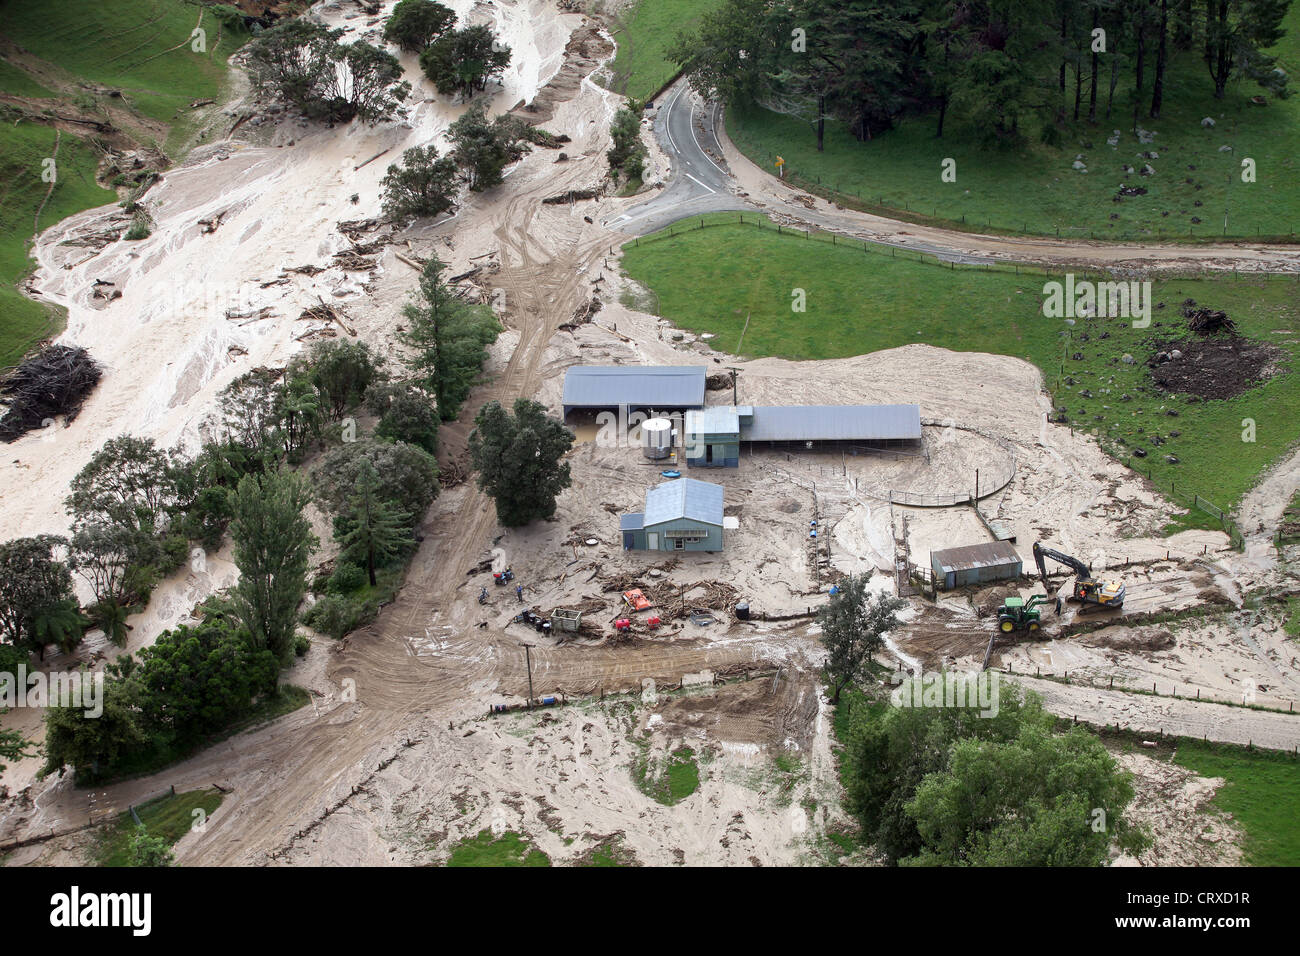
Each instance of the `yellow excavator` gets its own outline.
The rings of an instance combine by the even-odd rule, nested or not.
[[[1081,611],[1086,611],[1090,606],[1108,609],[1121,609],[1126,594],[1124,583],[1116,581],[1100,581],[1093,579],[1089,567],[1074,557],[1043,546],[1039,541],[1033,545],[1033,553],[1044,588],[1051,592],[1046,569],[1046,560],[1051,559],[1069,568],[1074,573],[1075,581],[1071,599],[1079,601],[1083,606]]]

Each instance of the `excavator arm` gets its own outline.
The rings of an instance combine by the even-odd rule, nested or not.
[[[1046,560],[1051,559],[1070,569],[1076,578],[1074,597],[1087,605],[1096,605],[1120,609],[1124,601],[1125,589],[1121,582],[1105,583],[1094,580],[1089,567],[1076,558],[1058,551],[1044,547],[1037,541],[1033,546],[1033,553],[1044,588],[1050,592],[1051,588],[1047,577]]]
[[[1052,549],[1043,547],[1038,541],[1033,546],[1033,553],[1042,582],[1045,587],[1049,587],[1046,568],[1046,559],[1051,559],[1071,569],[1078,581],[1082,582],[1091,580],[1091,572],[1087,565],[1071,556]]]

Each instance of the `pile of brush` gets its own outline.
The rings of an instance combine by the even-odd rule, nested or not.
[[[0,439],[6,443],[14,441],[29,431],[42,428],[61,415],[69,422],[76,417],[88,396],[102,377],[102,369],[83,348],[51,344],[0,377],[0,401],[6,408],[0,420]]]

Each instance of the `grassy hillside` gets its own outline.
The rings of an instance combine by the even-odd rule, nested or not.
[[[173,845],[188,833],[198,819],[205,819],[215,813],[223,799],[222,793],[214,789],[178,793],[157,799],[136,808],[141,823],[152,837],[165,839]],[[130,839],[137,827],[129,812],[101,832],[97,853],[99,865],[107,867],[132,866],[129,853]],[[201,817],[195,814],[196,809],[202,811]]]
[[[226,33],[209,8],[179,0],[45,0],[8,3],[0,12],[0,32],[29,52],[92,84],[120,90],[125,104],[145,116],[170,124],[181,110],[198,98],[216,98],[226,71],[225,61],[248,35]],[[190,35],[196,28],[204,30],[206,52],[194,52]]]
[[[97,185],[94,177],[98,156],[90,146],[70,135],[61,135],[55,158],[55,131],[39,124],[13,121],[12,117],[0,124],[0,368],[15,364],[29,347],[57,330],[58,319],[53,310],[20,294],[16,285],[31,268],[28,252],[30,239],[37,232],[81,210],[114,201],[116,194]],[[51,185],[42,181],[43,162],[47,157],[56,159],[57,180],[37,222],[35,217]]]
[[[54,95],[51,91],[42,86],[27,73],[21,69],[0,59],[0,92],[19,96],[36,97],[50,97]]]
[[[93,114],[103,121],[131,125],[122,135],[140,137],[136,145],[160,147],[172,157],[193,132],[191,104],[196,100],[219,99],[226,72],[226,60],[249,35],[223,29],[210,7],[180,0],[12,0],[0,7],[0,37],[25,51],[13,62],[0,60],[0,93],[37,99],[36,104],[8,101],[0,128],[0,339],[0,368],[15,363],[33,344],[59,331],[58,311],[25,299],[15,286],[30,271],[29,244],[34,234],[79,211],[114,201],[117,194],[96,185],[95,174],[101,151],[89,140],[63,131],[55,157],[55,130],[42,121],[62,104],[70,113]],[[57,178],[52,190],[42,178],[43,160],[56,158]],[[203,53],[193,50],[192,30],[203,29]]]
[[[690,29],[704,12],[718,5],[719,0],[640,0],[634,7],[618,16],[613,34],[618,49],[612,65],[613,77],[608,85],[613,91],[642,100],[650,96],[672,77],[678,66],[666,58],[666,52],[672,45],[679,31]]]
[[[825,152],[817,153],[812,128],[802,121],[757,108],[728,110],[727,129],[736,146],[768,172],[778,154],[787,161],[786,174],[801,185],[840,192],[846,203],[907,218],[954,221],[967,227],[1088,238],[1210,239],[1223,236],[1226,207],[1228,237],[1287,236],[1300,231],[1300,190],[1295,188],[1300,166],[1300,95],[1258,106],[1248,101],[1262,90],[1249,81],[1234,81],[1223,101],[1214,101],[1206,67],[1191,50],[1179,56],[1167,75],[1165,105],[1160,120],[1145,119],[1151,87],[1148,78],[1139,126],[1156,134],[1149,144],[1140,143],[1132,129],[1131,73],[1122,77],[1109,120],[1106,116],[1106,83],[1099,84],[1097,125],[1086,123],[1087,89],[1081,120],[1066,131],[1058,148],[1032,143],[1016,151],[980,149],[974,129],[950,115],[942,139],[935,139],[936,117],[907,117],[897,128],[866,143],[857,142],[840,124],[828,123]],[[1296,3],[1288,16],[1288,35],[1276,51],[1295,77],[1300,59],[1300,5]],[[1241,160],[1246,157],[1256,160],[1257,183],[1241,182]],[[940,182],[941,162],[948,157],[956,161],[956,182]],[[1146,188],[1147,194],[1114,201],[1121,183]],[[1149,178],[1122,170],[1125,163],[1139,170],[1148,162],[1156,171]],[[1106,143],[1114,130],[1122,131],[1116,147]],[[1207,115],[1216,121],[1212,129],[1200,125]],[[1071,168],[1080,156],[1087,173]],[[1149,161],[1138,155],[1149,150],[1158,155]]]
[[[846,357],[911,343],[1016,356],[1036,364],[1073,425],[1096,433],[1109,451],[1124,460],[1136,446],[1149,454],[1138,463],[1168,493],[1172,481],[1180,497],[1195,492],[1224,508],[1236,504],[1262,471],[1300,436],[1300,377],[1295,368],[1300,346],[1300,287],[1294,279],[1170,279],[1154,282],[1153,296],[1166,307],[1153,310],[1151,328],[1138,329],[1125,319],[1077,320],[1076,326],[1042,316],[1044,275],[956,268],[916,257],[896,258],[879,248],[776,232],[774,227],[735,224],[736,214],[719,214],[704,221],[724,224],[692,230],[698,219],[674,227],[675,235],[626,245],[623,262],[626,273],[653,292],[648,301],[637,303],[689,330],[716,333],[718,348],[753,356],[817,359]],[[1187,297],[1206,307],[1226,310],[1247,338],[1276,346],[1279,372],[1260,386],[1223,400],[1195,400],[1157,388],[1146,363],[1162,341],[1192,337],[1178,308]],[[807,312],[792,312],[792,290],[805,290]],[[1242,419],[1255,420],[1256,442],[1242,442]],[[1188,522],[1210,525],[1205,514],[1193,514]]]

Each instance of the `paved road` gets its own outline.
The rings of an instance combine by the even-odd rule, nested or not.
[[[722,123],[722,109],[720,103],[703,104],[683,78],[670,88],[661,99],[654,123],[655,136],[672,164],[672,175],[668,186],[647,201],[604,222],[607,227],[638,236],[649,234],[686,218],[719,211],[760,211],[758,206],[735,195],[735,180],[727,166],[717,131]],[[971,254],[913,239],[907,243],[873,239],[878,244],[928,253],[961,264],[974,264],[994,261],[992,257]]]
[[[671,177],[668,185],[649,200],[604,222],[607,227],[639,236],[661,229],[681,219],[710,212],[749,209],[753,207],[731,193],[733,181],[725,165],[715,131],[721,112],[719,104],[702,105],[684,81],[679,81],[661,99],[654,121],[654,134],[671,161]]]
[[[654,125],[655,136],[673,166],[669,185],[625,212],[606,220],[603,225],[637,237],[709,211],[740,210],[781,214],[797,228],[815,227],[878,245],[924,253],[959,264],[1028,263],[1095,268],[1121,264],[1129,267],[1174,270],[1203,269],[1300,273],[1300,249],[1296,246],[1253,246],[1245,242],[1220,245],[1143,244],[977,234],[899,221],[843,208],[818,199],[810,209],[802,202],[808,195],[781,182],[768,171],[758,169],[725,140],[719,104],[703,105],[682,79],[664,94]],[[737,168],[730,169],[726,157],[731,156]]]

